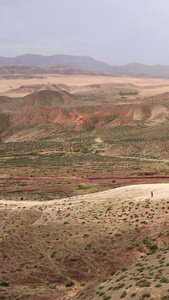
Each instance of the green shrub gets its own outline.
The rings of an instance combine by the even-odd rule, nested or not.
[[[145,267],[142,267],[136,270],[140,271],[138,272],[143,272],[144,268]]]
[[[167,278],[163,277],[162,278],[160,281],[162,283],[168,283],[169,281]]]
[[[51,258],[53,258],[55,256],[56,252],[55,251],[51,253]]]
[[[157,248],[157,245],[153,244],[155,245],[151,245],[149,246],[150,250],[157,250],[158,246]]]
[[[67,283],[66,282],[65,287],[70,287],[74,285],[75,283],[72,281],[71,281]]]
[[[9,285],[9,283],[7,282],[2,282],[1,281],[0,286],[8,287]]]
[[[122,92],[122,90],[119,94],[122,96],[129,95],[136,95],[139,93],[136,91],[128,91]]]
[[[112,276],[117,272],[115,271],[114,271],[109,274]]]
[[[127,292],[125,290],[122,295],[121,294],[120,298],[124,298],[127,294]]]
[[[121,284],[120,284],[117,286],[113,288],[113,290],[117,290],[124,287],[126,285],[123,283]]]
[[[149,298],[150,296],[150,294],[149,293],[145,293],[145,295],[144,293],[140,299],[141,300],[146,299],[144,298]]]
[[[149,282],[143,279],[144,280],[140,280],[140,281],[136,283],[136,286],[145,287],[149,287],[151,284],[151,282]]]
[[[84,190],[89,189],[89,187],[80,185],[79,184],[77,190]]]

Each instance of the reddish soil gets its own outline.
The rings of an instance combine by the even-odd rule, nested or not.
[[[26,176],[24,177],[19,177],[4,179],[0,178],[1,183],[2,182],[11,181],[13,182],[18,181],[30,181],[49,182],[58,182],[62,181],[62,182],[66,181],[80,183],[87,183],[91,181],[105,183],[111,180],[114,180],[120,182],[130,182],[135,181],[133,182],[146,181],[150,181],[167,180],[169,179],[169,176],[148,176],[128,177],[104,177],[91,178],[93,177],[86,178],[82,178],[64,177],[49,177],[51,178],[45,177],[32,177]]]
[[[129,265],[138,261],[141,255],[141,254],[137,249],[133,248],[128,248],[124,250],[118,255],[117,256],[117,260],[114,266],[115,270],[119,270],[121,267],[125,266],[125,267]]]

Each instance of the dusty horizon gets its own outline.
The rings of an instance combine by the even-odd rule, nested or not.
[[[120,65],[135,62],[152,65],[158,64],[169,65],[168,51],[169,43],[166,38],[169,21],[168,17],[169,13],[169,5],[168,1],[140,1],[129,0],[125,2],[121,0],[117,1],[113,0],[108,2],[101,0],[92,2],[88,0],[84,1],[80,0],[73,0],[70,2],[66,0],[58,1],[46,0],[42,1],[38,0],[35,2],[22,0],[13,1],[7,0],[0,4],[1,19],[0,22],[0,43],[1,45],[0,56],[11,57],[21,55],[24,53],[33,53],[37,54],[41,53],[48,56],[54,53],[61,53],[67,55],[90,56],[95,58],[96,60],[103,61],[111,65]]]

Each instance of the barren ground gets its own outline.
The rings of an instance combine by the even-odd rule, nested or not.
[[[6,79],[0,78],[0,94],[12,97],[20,97],[29,94],[29,91],[12,91],[18,89],[23,86],[25,87],[35,85],[65,84],[71,87],[74,92],[79,91],[79,88],[90,85],[99,84],[106,84],[113,83],[116,87],[128,85],[128,84],[136,86],[140,92],[141,97],[148,97],[167,92],[169,91],[169,80],[167,79],[138,78],[126,77],[113,77],[91,76],[67,76],[45,75],[43,79],[41,77],[40,79],[35,76],[31,79]]]
[[[168,222],[169,184],[146,184],[123,187],[98,193],[62,199],[55,199],[51,201],[18,201],[0,200],[1,226],[1,282],[9,282],[9,287],[1,287],[0,294],[8,299],[45,299],[68,299],[83,289],[85,285],[107,276],[112,272],[128,266],[139,261],[141,256],[145,257],[152,248],[152,254],[160,248],[167,248],[169,243]],[[77,299],[98,299],[90,295],[84,297],[85,290]],[[73,280],[73,285],[68,288],[63,285]],[[166,284],[159,295],[166,295]],[[154,197],[149,196],[153,189]],[[138,293],[144,292],[144,287]],[[111,290],[108,295],[113,295]],[[20,285],[16,284],[20,279]],[[151,299],[162,299],[157,297]]]
[[[0,76],[0,96],[9,96],[15,99],[1,97],[0,136],[0,252],[0,299],[61,300],[76,299],[90,300],[99,299],[106,300],[111,299],[142,300],[146,298],[160,300],[169,300],[168,279],[169,215],[169,138],[168,134],[169,118],[169,80],[145,78],[86,76],[66,76],[44,75],[42,79],[37,76],[28,77],[20,76],[13,79],[4,79]],[[151,190],[155,194],[151,198]]]
[[[145,184],[122,187],[118,188],[97,193],[88,194],[79,196],[60,199],[58,204],[57,199],[56,199],[49,201],[17,201],[5,200],[0,200],[1,208],[5,208],[6,206],[10,209],[16,209],[26,207],[32,207],[46,205],[44,206],[48,206],[55,205],[57,208],[57,205],[63,205],[65,209],[67,208],[65,204],[65,202],[73,201],[74,205],[79,203],[83,200],[87,201],[88,202],[96,203],[102,201],[104,201],[109,198],[111,199],[115,197],[119,197],[121,201],[123,201],[127,198],[133,197],[132,198],[133,201],[141,201],[145,200],[150,197],[151,193],[151,191],[155,191],[153,196],[152,201],[156,201],[156,200],[160,201],[160,199],[167,199],[168,201],[169,195],[169,185],[168,183],[164,184],[160,183],[162,184]]]

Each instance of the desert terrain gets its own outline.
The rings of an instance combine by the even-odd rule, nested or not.
[[[169,79],[103,76],[37,74],[0,75],[0,229],[0,299],[83,299],[87,300],[96,299],[159,299],[164,300],[169,299],[168,283],[169,279],[169,220],[168,216],[169,206]],[[155,194],[151,198],[151,190]]]
[[[103,76],[89,76],[81,75],[83,76],[56,75],[48,74],[42,75],[38,75],[35,74],[31,75],[5,75],[0,75],[0,94],[11,97],[20,97],[25,96],[30,93],[42,88],[47,87],[50,89],[50,85],[67,85],[71,90],[75,92],[79,90],[90,90],[90,86],[91,85],[98,85],[95,87],[91,87],[92,88],[96,88],[100,85],[103,85],[103,89],[107,89],[105,85],[111,84],[113,88],[117,89],[121,87],[125,89],[125,88],[137,89],[142,97],[146,97],[153,96],[167,92],[169,87],[169,79],[141,78],[129,77],[123,76],[125,77]]]
[[[162,296],[168,296],[168,276],[169,272],[168,249],[169,237],[168,228],[169,224],[168,211],[168,202],[169,184],[144,184],[118,188],[102,192],[48,201],[25,201],[1,200],[0,208],[1,220],[1,289],[0,294],[9,299],[65,299],[69,299],[79,291],[75,299],[100,299],[100,295],[112,298],[119,297],[127,290],[127,300],[135,292],[135,299],[140,299],[145,292],[151,294],[151,299],[162,299]],[[90,287],[91,283],[100,280],[94,286]],[[117,289],[112,289],[119,284],[123,285]],[[154,194],[152,199],[149,193],[153,190]],[[142,285],[142,281],[150,284]],[[83,288],[90,283],[89,288]],[[138,270],[137,266],[143,267]],[[131,281],[130,276],[134,276]]]

